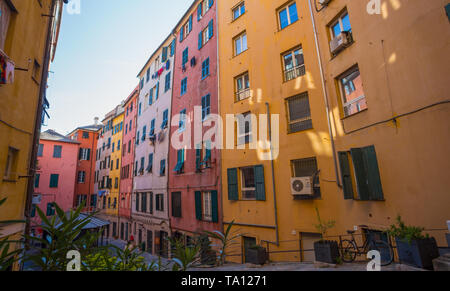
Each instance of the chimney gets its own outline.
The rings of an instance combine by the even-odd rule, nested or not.
[[[99,125],[99,117],[95,117],[94,119],[94,123],[95,125]]]

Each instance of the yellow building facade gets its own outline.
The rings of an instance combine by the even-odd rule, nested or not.
[[[339,235],[346,235],[348,230],[384,231],[394,222],[397,215],[401,215],[406,223],[443,231],[431,233],[442,246],[450,201],[448,176],[449,168],[447,149],[449,145],[448,66],[447,59],[449,27],[444,1],[423,2],[381,1],[381,14],[369,14],[368,1],[332,0],[327,7],[321,7],[318,1],[235,1],[218,2],[220,89],[220,114],[225,121],[227,114],[275,114],[279,118],[272,121],[273,162],[262,157],[262,150],[249,149],[257,134],[248,132],[257,121],[233,124],[238,144],[247,144],[246,150],[226,149],[222,151],[223,199],[224,228],[234,220],[234,231],[242,235],[229,260],[244,263],[247,249],[256,244],[269,249],[271,261],[314,261],[313,243],[319,239],[317,208],[323,221],[334,220],[337,225],[326,234],[336,241]],[[344,36],[344,43],[338,38]]]
[[[106,210],[106,214],[113,216],[119,217],[119,194],[121,174],[121,161],[122,153],[123,131],[123,126],[124,116],[123,109],[120,107],[118,114],[112,119],[112,139],[111,160],[109,176],[112,182],[110,193],[107,199],[111,198],[111,203]]]
[[[39,131],[36,132],[36,127],[40,128],[40,120],[36,121],[36,115],[40,114],[39,103],[43,101],[46,84],[46,63],[48,67],[51,56],[50,50],[54,50],[60,21],[62,2],[58,1],[44,0],[39,2],[35,1],[0,0],[0,21],[1,25],[0,38],[1,75],[6,77],[0,83],[0,96],[1,102],[0,113],[0,200],[7,199],[0,209],[0,221],[9,220],[25,220],[27,200],[27,189],[28,183],[33,183],[34,169],[30,169],[33,145],[37,148],[35,136],[39,137]],[[19,239],[25,230],[25,223],[1,225],[1,237],[8,236],[12,239]],[[43,15],[55,15],[54,19]],[[19,268],[16,264],[15,269]]]

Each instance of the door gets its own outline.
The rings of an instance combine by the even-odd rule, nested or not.
[[[320,240],[321,239],[321,235],[316,233],[300,233],[300,237],[301,239],[300,243],[301,249],[301,258],[302,262],[314,262],[315,260],[314,244],[315,242]]]
[[[153,232],[151,231],[147,231],[147,252],[151,254],[153,254]]]
[[[244,245],[244,263],[247,263],[248,251],[250,248],[256,245],[256,238],[250,237],[243,237]]]
[[[142,231],[143,230],[139,229],[138,234],[138,246],[141,247],[142,243]]]
[[[161,252],[161,256],[165,258],[168,258],[169,251],[169,247],[168,234],[167,232],[161,231],[160,234],[160,240]]]
[[[121,223],[120,235],[120,239],[123,240],[124,238],[124,223]]]

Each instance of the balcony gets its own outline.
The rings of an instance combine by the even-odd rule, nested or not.
[[[239,91],[235,93],[236,95],[236,102],[238,102],[247,99],[251,97],[251,92],[250,88],[248,88]]]
[[[287,82],[294,79],[302,76],[305,75],[306,71],[304,63],[303,65],[298,66],[291,69],[287,70],[284,71],[285,82]]]

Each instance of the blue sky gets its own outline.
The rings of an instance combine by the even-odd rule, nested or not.
[[[68,14],[66,8],[64,11],[60,36],[54,63],[52,64],[47,95],[51,106],[49,113],[51,117],[46,123],[42,130],[53,129],[65,135],[77,127],[92,124],[95,116],[101,118],[127,97],[138,83],[137,75],[152,53],[169,34],[194,0],[81,0],[81,14]]]

